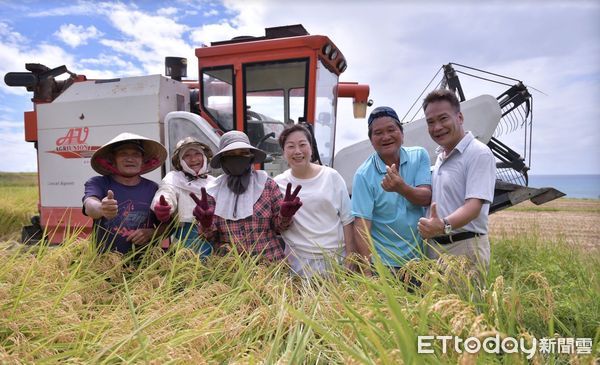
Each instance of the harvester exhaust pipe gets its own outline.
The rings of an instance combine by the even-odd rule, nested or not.
[[[168,76],[177,81],[181,81],[183,77],[187,77],[187,59],[180,57],[165,57],[165,75]]]

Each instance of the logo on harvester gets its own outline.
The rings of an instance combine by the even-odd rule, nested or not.
[[[56,145],[55,150],[51,150],[46,152],[57,154],[65,158],[88,158],[92,156],[94,152],[102,146],[91,146],[86,143],[89,133],[89,127],[77,127],[75,128],[70,128],[64,136],[60,137],[56,141]]]

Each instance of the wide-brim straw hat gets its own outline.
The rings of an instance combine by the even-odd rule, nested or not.
[[[126,132],[120,134],[105,144],[92,155],[91,160],[91,167],[97,172],[102,175],[110,175],[114,173],[105,167],[106,162],[112,164],[112,156],[113,148],[127,143],[131,143],[140,147],[143,152],[143,163],[140,175],[150,172],[161,166],[165,161],[168,154],[164,146],[160,143],[151,139],[135,134]],[[98,162],[102,159],[104,163]]]
[[[247,135],[240,131],[229,131],[221,136],[218,153],[211,159],[210,166],[213,168],[221,168],[221,158],[224,152],[240,149],[249,149],[254,155],[253,163],[262,163],[266,157],[266,153],[263,151],[250,145],[249,139]]]
[[[172,154],[171,161],[172,165],[176,170],[181,171],[182,167],[180,162],[181,158],[181,153],[186,149],[191,147],[195,147],[201,151],[207,159],[207,162],[210,162],[213,156],[213,153],[209,146],[201,142],[193,137],[187,137],[177,142],[176,147]]]

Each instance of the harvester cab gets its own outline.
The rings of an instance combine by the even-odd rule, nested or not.
[[[84,76],[69,72],[64,65],[54,69],[38,64],[27,64],[27,72],[10,72],[5,77],[6,85],[25,87],[34,93],[34,110],[25,112],[25,140],[34,143],[37,150],[39,190],[39,217],[32,218],[32,225],[23,228],[22,241],[37,241],[43,236],[51,243],[58,243],[71,234],[85,235],[91,231],[91,220],[82,214],[81,198],[85,181],[95,174],[90,165],[90,158],[95,151],[119,133],[130,132],[161,141],[171,155],[178,140],[193,135],[217,151],[220,135],[231,130],[242,130],[248,135],[252,145],[268,152],[268,157],[260,167],[273,176],[287,169],[277,140],[283,129],[289,124],[304,123],[313,132],[315,143],[314,158],[323,164],[331,166],[334,159],[337,97],[352,97],[355,117],[365,118],[370,87],[354,83],[340,83],[338,77],[348,67],[344,55],[327,36],[309,35],[302,25],[267,28],[263,37],[238,37],[196,49],[199,77],[197,81],[182,80],[187,74],[187,60],[175,57],[166,57],[165,74],[172,78],[156,75],[90,81]],[[165,166],[146,175],[149,179],[159,182],[171,166],[168,158]],[[68,73],[67,80],[56,80],[57,75]]]

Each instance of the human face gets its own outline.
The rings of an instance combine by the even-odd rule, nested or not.
[[[204,156],[200,150],[193,148],[188,148],[185,152],[181,158],[187,165],[189,167],[197,174],[202,168],[204,163]]]
[[[296,131],[289,134],[284,144],[284,157],[292,171],[308,167],[310,163],[312,152],[311,146],[305,134],[301,131]]]
[[[393,118],[385,116],[387,117],[381,117],[374,120],[371,125],[371,135],[370,139],[373,147],[382,159],[387,163],[391,161],[393,162],[400,157],[398,157],[399,150],[403,142],[403,133],[397,123]]]
[[[455,110],[448,101],[443,100],[429,103],[425,111],[425,115],[430,136],[438,145],[442,146],[446,153],[450,153],[465,135],[463,127],[463,117],[462,113]]]
[[[115,165],[120,174],[125,177],[132,177],[136,176],[140,174],[143,162],[143,153],[138,149],[132,146],[133,147],[124,146],[113,153]]]

